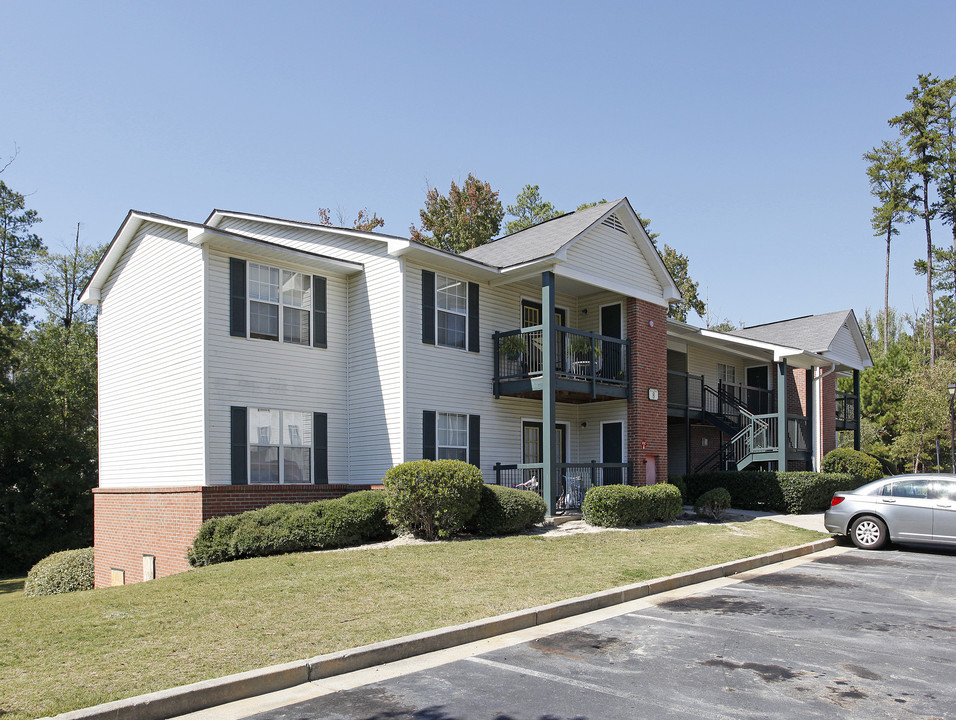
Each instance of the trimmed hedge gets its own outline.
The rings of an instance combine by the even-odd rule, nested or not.
[[[666,481],[667,483],[675,485],[681,492],[682,502],[685,502],[687,498],[687,486],[682,477],[678,475],[669,475]]]
[[[476,467],[465,462],[456,460],[423,460],[403,463],[390,469],[384,479],[389,521],[392,525],[404,531],[418,534],[426,539],[447,538],[462,530],[478,510],[483,486],[481,471]]]
[[[536,492],[493,485],[483,485],[478,510],[466,526],[469,532],[482,535],[500,535],[520,532],[543,522],[547,509],[546,503]]]
[[[387,508],[385,493],[381,491],[360,491],[336,499],[304,504],[277,504],[235,515],[211,518],[203,523],[186,557],[192,566],[204,566],[237,559],[311,550],[329,549],[385,539],[393,535],[386,520]]]
[[[695,503],[694,511],[699,515],[719,520],[723,515],[731,506],[731,497],[729,492],[725,488],[719,487],[707,491],[698,497]]]
[[[33,597],[94,589],[94,549],[91,547],[54,553],[38,561],[29,572],[24,585],[24,596]]]
[[[825,510],[829,505],[833,492],[853,489],[870,481],[842,473],[744,471],[737,472],[721,471],[689,475],[684,477],[688,490],[688,500],[694,504],[701,495],[711,489],[723,487],[730,493],[732,507],[740,509],[760,510],[794,514]]]
[[[583,518],[588,524],[605,527],[625,527],[653,522],[668,522],[677,518],[682,509],[680,490],[674,484],[660,483],[655,485],[639,487],[624,485],[611,485],[592,487],[586,492],[582,506]]]
[[[864,479],[868,482],[884,478],[884,469],[879,461],[866,453],[848,448],[837,448],[824,455],[821,467],[822,471],[828,473],[847,473]]]

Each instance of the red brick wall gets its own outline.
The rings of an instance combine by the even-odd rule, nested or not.
[[[667,479],[667,404],[666,309],[639,299],[627,298],[627,335],[631,342],[631,357],[632,397],[628,404],[627,456],[634,464],[634,484],[645,485],[647,481],[647,458],[653,458],[656,465],[656,478],[658,482]],[[659,395],[656,401],[648,400],[648,389],[656,389]]]
[[[807,393],[806,370],[801,368],[797,368],[787,367],[787,413],[797,415],[807,415]]]
[[[246,485],[242,486],[198,486],[167,488],[94,488],[94,579],[96,588],[111,585],[111,569],[124,570],[126,584],[143,581],[143,554],[154,555],[156,577],[163,577],[190,569],[185,555],[202,522],[212,517],[234,514],[276,503],[307,502],[338,497],[368,487],[356,485],[339,485],[277,486]]]
[[[720,432],[717,428],[707,425],[696,424],[691,426],[691,465],[688,472],[692,472],[703,462],[713,455],[729,437]],[[707,446],[702,445],[705,437],[708,441]],[[707,470],[714,468],[703,468]]]

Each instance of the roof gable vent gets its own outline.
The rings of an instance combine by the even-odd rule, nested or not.
[[[605,226],[618,231],[622,233],[627,234],[627,232],[624,226],[615,214],[610,214],[601,224]]]

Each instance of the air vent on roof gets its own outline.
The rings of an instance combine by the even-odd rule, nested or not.
[[[602,222],[603,225],[618,231],[626,234],[627,232],[623,225],[617,217],[616,215],[612,214]]]

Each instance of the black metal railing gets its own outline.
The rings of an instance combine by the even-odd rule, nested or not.
[[[669,407],[680,408],[699,411],[703,409],[704,383],[704,377],[677,371],[667,371],[668,390],[667,401]]]
[[[630,349],[628,340],[573,329],[557,325],[554,345],[556,374],[568,378],[594,381],[606,384],[626,386],[630,384]],[[542,374],[545,366],[543,354],[543,327],[539,325],[517,330],[493,333],[496,381],[518,380]]]
[[[554,486],[556,508],[563,511],[580,510],[584,495],[591,487],[615,484],[631,484],[633,477],[633,463],[600,463],[593,461],[585,463],[556,463],[558,478]],[[495,484],[508,487],[534,491],[543,496],[542,478],[544,467],[542,463],[524,464],[509,464],[495,463]]]
[[[856,419],[856,409],[859,401],[855,395],[837,390],[836,405],[836,421],[838,425],[837,429],[849,429],[855,427]]]

